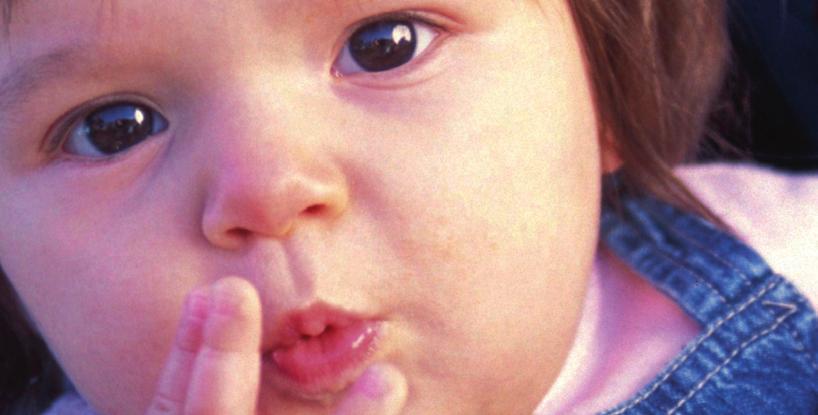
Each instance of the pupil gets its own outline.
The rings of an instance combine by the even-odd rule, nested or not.
[[[411,22],[395,20],[397,21],[384,21],[372,23],[357,30],[350,39],[350,53],[353,59],[365,70],[372,72],[377,72],[389,70],[405,64],[413,58],[417,45],[416,35],[414,26]]]
[[[151,110],[143,106],[118,104],[103,108],[93,113],[86,118],[86,129],[90,141],[97,149],[105,154],[112,154],[128,148],[140,142],[152,134],[153,126],[153,119]]]

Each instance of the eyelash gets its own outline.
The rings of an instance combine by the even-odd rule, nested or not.
[[[345,30],[342,34],[342,41],[340,45],[343,46],[350,37],[358,30],[370,24],[387,20],[404,20],[428,25],[438,30],[444,31],[443,25],[430,16],[426,12],[410,10],[389,12],[367,17],[356,22]],[[337,46],[335,56],[337,56],[341,48]]]

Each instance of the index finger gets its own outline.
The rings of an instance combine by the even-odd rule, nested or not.
[[[255,288],[247,281],[241,278],[229,277],[215,282],[211,291],[211,306],[204,328],[201,348],[196,359],[185,405],[185,413],[202,414],[223,414],[246,415],[254,414],[260,381],[261,305]]]

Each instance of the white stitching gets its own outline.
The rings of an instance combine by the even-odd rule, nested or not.
[[[663,258],[672,262],[680,268],[686,271],[697,280],[706,285],[724,304],[728,304],[729,302],[719,290],[706,278],[695,270],[690,268],[685,264],[679,261],[656,246],[652,244],[643,244],[642,246],[648,245],[649,247],[654,248],[651,253],[656,253]],[[631,230],[644,237],[650,239],[642,230],[634,226],[629,226],[627,229]]]
[[[658,253],[659,255],[672,262],[681,269],[685,271],[694,278],[708,287],[718,298],[721,301],[725,304],[729,303],[725,296],[722,295],[720,291],[701,274],[687,266],[686,264],[659,250]]]
[[[752,343],[776,329],[780,325],[790,316],[797,311],[797,307],[792,304],[785,304],[789,310],[786,314],[779,317],[772,326],[756,334],[744,342],[729,355],[722,363],[707,374],[688,394],[665,414],[671,415],[684,405],[688,401],[700,390],[701,390],[708,381],[719,372],[742,351]]]
[[[685,242],[689,243],[701,249],[704,253],[709,254],[718,261],[732,270],[741,278],[746,285],[751,285],[750,280],[751,279],[746,273],[739,269],[733,264],[717,253],[704,246],[696,240],[689,237],[685,234],[677,230],[677,226],[663,219],[660,212],[655,211],[652,207],[647,207],[646,210],[653,212],[652,218],[658,222],[666,225],[666,229],[674,234]],[[699,226],[704,226],[700,224],[696,224]]]
[[[784,325],[787,327],[787,331],[792,335],[793,339],[797,346],[796,350],[802,353],[807,359],[813,369],[818,371],[818,363],[816,363],[815,356],[809,353],[805,343],[801,339],[801,335],[789,325]],[[769,305],[773,305],[787,308],[796,306],[790,303],[782,303],[766,301],[762,304]],[[805,301],[803,297],[801,298],[796,298],[796,302],[804,303]]]
[[[651,218],[665,225],[667,230],[679,237],[684,242],[689,243],[699,248],[735,272],[743,280],[746,285],[750,285],[749,276],[744,272],[735,266],[732,262],[725,259],[717,252],[708,249],[696,240],[679,231],[677,226],[663,219],[662,212],[657,211],[654,206],[646,206],[645,210],[652,213]],[[797,330],[787,327],[787,331],[791,334],[799,352],[806,356],[812,368],[818,371],[818,363],[813,355],[809,353],[806,346]],[[780,303],[768,303],[784,306],[786,304]],[[705,226],[697,222],[697,226]],[[798,302],[804,302],[803,297]]]
[[[649,397],[696,351],[701,344],[714,334],[717,329],[743,311],[776,286],[780,281],[777,280],[770,283],[759,292],[751,297],[737,308],[718,320],[694,343],[692,347],[679,358],[668,370],[662,378],[655,382],[652,387],[638,398],[626,406],[610,414],[611,415],[619,415],[640,403]]]

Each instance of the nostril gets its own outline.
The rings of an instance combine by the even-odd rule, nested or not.
[[[325,205],[321,204],[316,204],[308,207],[303,211],[306,213],[312,215],[316,215],[321,213],[326,209]]]
[[[249,230],[242,228],[234,228],[236,229],[232,229],[227,232],[231,237],[238,239],[243,239],[247,238],[250,234],[251,233]]]

